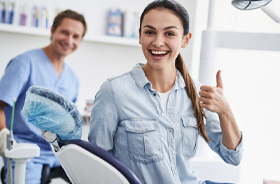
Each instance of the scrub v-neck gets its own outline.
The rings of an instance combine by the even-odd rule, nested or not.
[[[64,62],[63,69],[63,70],[60,76],[58,76],[54,67],[52,63],[49,59],[45,52],[41,49],[41,52],[42,50],[44,56],[45,56],[46,61],[49,61],[47,62],[46,63],[46,68],[47,66],[46,70],[50,72],[50,74],[49,72],[51,78],[53,79],[55,85],[56,87],[58,83],[59,85],[60,80],[64,79],[63,78],[63,76],[65,72],[64,73],[65,69],[65,64]]]

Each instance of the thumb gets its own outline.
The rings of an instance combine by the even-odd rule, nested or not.
[[[221,71],[220,69],[217,73],[216,77],[216,81],[217,85],[216,87],[224,88],[223,87],[223,85],[221,75]]]

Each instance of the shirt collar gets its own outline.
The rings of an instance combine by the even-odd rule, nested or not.
[[[186,85],[185,84],[184,78],[183,77],[179,70],[177,70],[177,76],[175,84],[175,89],[185,88]]]
[[[131,73],[135,80],[138,87],[141,88],[142,88],[147,84],[151,85],[146,76],[145,75],[144,70],[143,72],[142,66],[145,64],[141,63],[137,63],[131,71]]]
[[[135,80],[137,85],[139,88],[143,88],[144,86],[148,84],[150,87],[151,85],[151,83],[150,83],[145,75],[144,70],[143,72],[142,66],[145,64],[141,63],[137,63],[131,71],[131,73]],[[185,86],[184,78],[183,77],[181,73],[177,70],[177,76],[175,84],[175,90],[177,89],[184,88]]]

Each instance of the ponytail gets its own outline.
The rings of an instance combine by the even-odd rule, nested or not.
[[[189,74],[185,64],[182,57],[180,53],[179,54],[176,59],[175,63],[176,69],[178,69],[183,76],[186,85],[185,89],[186,89],[187,96],[188,95],[192,102],[193,107],[196,119],[197,119],[197,128],[199,128],[199,130],[206,142],[209,142],[210,140],[207,135],[205,128],[205,125],[203,121],[203,117],[205,117],[206,120],[206,115],[204,109],[200,107],[200,104],[195,86],[195,85]]]

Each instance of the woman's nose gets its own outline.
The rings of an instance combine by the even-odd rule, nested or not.
[[[156,48],[157,47],[163,46],[165,42],[164,43],[164,39],[163,36],[159,35],[158,34],[155,38],[154,42],[153,40],[153,44]]]

